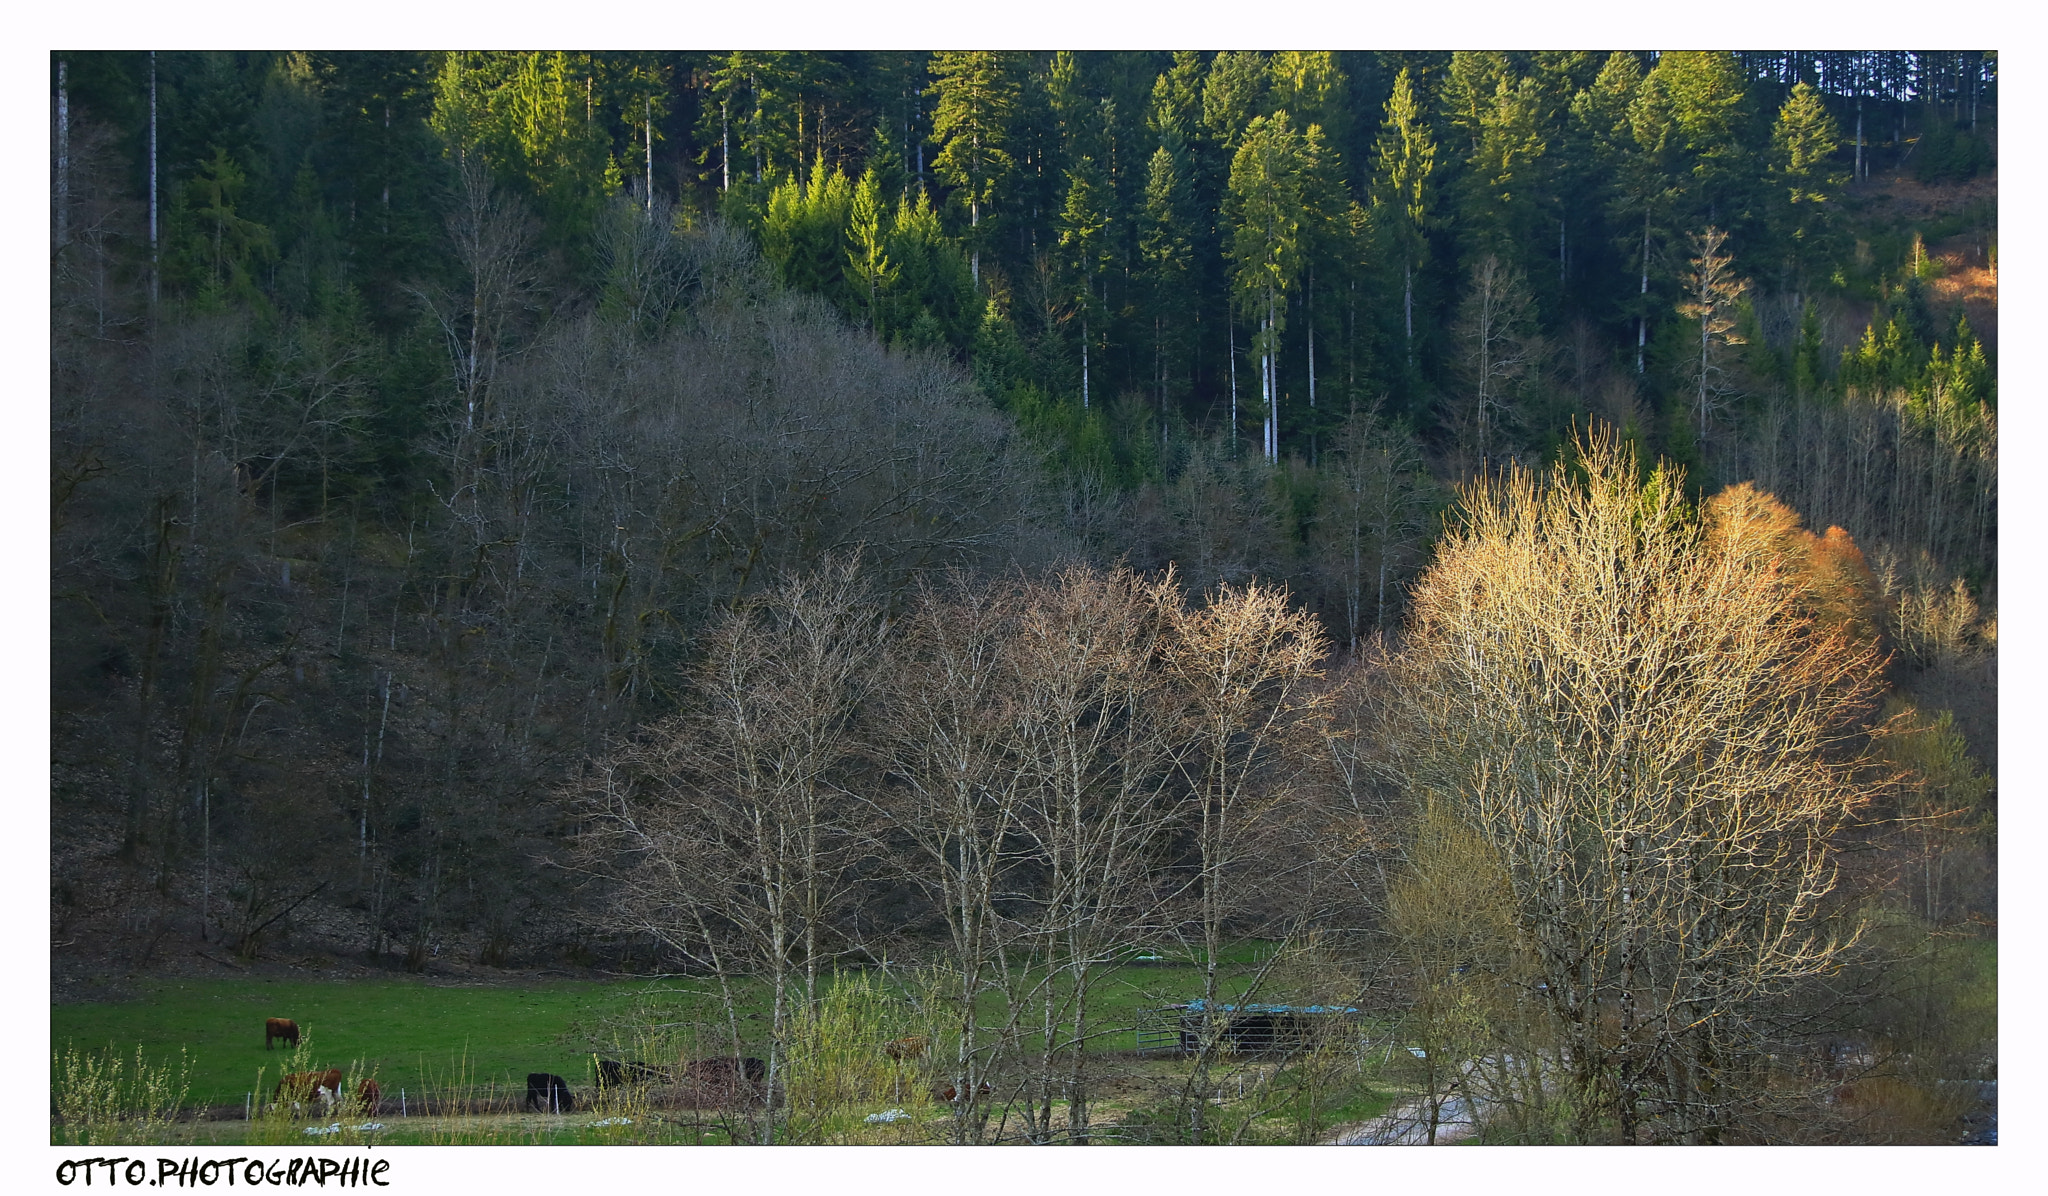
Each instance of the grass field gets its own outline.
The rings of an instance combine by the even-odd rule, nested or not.
[[[652,1104],[639,1089],[616,1090],[596,1107],[591,1055],[662,1062],[724,1050],[725,1019],[714,982],[683,979],[452,984],[407,978],[332,980],[242,977],[143,982],[133,1000],[52,1006],[52,1082],[85,1051],[189,1068],[184,1106],[228,1106],[230,1121],[180,1120],[145,1132],[151,1140],[245,1144],[302,1142],[311,1112],[284,1108],[246,1123],[239,1110],[252,1095],[258,1111],[285,1070],[339,1068],[378,1079],[385,1100],[374,1139],[392,1143],[592,1144],[617,1142],[710,1144],[729,1140],[721,1114]],[[1102,1033],[1089,1048],[1103,1057],[1091,1093],[1096,1124],[1141,1127],[1103,1134],[1099,1141],[1146,1141],[1183,1082],[1188,1063],[1175,1054],[1138,1053],[1131,1028],[1143,1011],[1198,996],[1202,974],[1192,963],[1157,960],[1101,973],[1090,1004]],[[865,1103],[799,1140],[846,1142],[941,1140],[944,1113],[925,1103],[920,1079],[907,1097],[898,1076],[875,1099],[920,1109],[902,1124],[864,1125]],[[890,1036],[933,1032],[921,1019],[886,1029],[917,1006],[903,999],[934,979],[891,972],[834,993],[893,993],[854,1026],[848,1058],[865,1057]],[[1246,1060],[1216,1073],[1217,1100],[1243,1109],[1264,1128],[1270,1115],[1292,1125],[1297,1101],[1263,1086],[1277,1082],[1279,1063]],[[529,1072],[559,1073],[575,1090],[577,1113],[567,1117],[517,1114]],[[1371,1115],[1387,1103],[1379,1084],[1353,1084],[1314,1119],[1317,1126]],[[765,1056],[769,1011],[765,984],[740,987],[744,1051]],[[270,1017],[291,1017],[306,1036],[303,1051],[263,1049],[263,1022]],[[1226,995],[1238,996],[1263,947],[1251,943],[1232,951]],[[1003,1021],[1000,997],[991,993],[981,1014],[986,1025]],[[350,1127],[333,1145],[361,1137]]]
[[[190,1104],[239,1104],[259,1085],[274,1087],[289,1051],[263,1049],[263,1024],[268,1017],[290,1017],[306,1034],[314,1064],[374,1072],[388,1097],[452,1083],[510,1085],[523,1091],[527,1072],[558,1073],[579,1089],[591,1082],[591,1052],[631,1057],[642,1033],[657,1026],[673,1037],[687,1037],[692,1025],[721,1026],[724,1018],[709,981],[532,982],[513,985],[454,986],[410,980],[298,981],[255,978],[163,981],[145,984],[141,998],[122,1002],[52,1006],[52,1048],[136,1050],[155,1062],[175,1061],[182,1047],[190,1064]],[[1186,999],[1199,993],[1199,973],[1191,965],[1122,968],[1097,989],[1095,1006],[1104,1025],[1129,1025],[1142,1008]],[[767,1004],[759,987],[745,990],[743,1038],[766,1037]],[[1101,1050],[1129,1049],[1134,1041],[1124,1034],[1105,1037],[1094,1045]]]
[[[618,1031],[629,1025],[714,1018],[717,1004],[691,985],[662,982],[543,982],[512,986],[454,987],[402,980],[328,982],[259,980],[170,980],[149,985],[143,998],[119,1003],[52,1006],[52,1046],[133,1051],[138,1044],[152,1061],[173,1061],[183,1047],[190,1061],[190,1104],[238,1104],[257,1086],[259,1069],[274,1086],[287,1050],[264,1051],[263,1026],[267,1017],[290,1017],[308,1037],[311,1055],[319,1065],[373,1070],[388,1095],[451,1083],[463,1071],[469,1083],[516,1082],[522,1090],[527,1072],[554,1072],[580,1086],[589,1081],[589,1052],[632,1041]]]

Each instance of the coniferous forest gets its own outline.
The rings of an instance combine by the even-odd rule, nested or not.
[[[1345,1008],[1416,1061],[1403,1090],[1431,1120],[1461,1101],[1490,1141],[1951,1143],[1978,1131],[1978,1085],[1996,1079],[1997,57],[1989,52],[61,52],[51,56],[51,933],[58,1000],[116,991],[123,976],[334,958],[372,969],[696,976],[723,995],[724,1051],[798,1068],[833,976],[916,968],[952,1141],[1253,1141],[1264,1124],[1207,1099],[1248,1046],[1229,1018],[1182,1018],[1192,1072],[1145,1114],[1090,1112],[1115,1020],[1101,993],[1136,956],[1188,961],[1180,1004]],[[1345,1046],[1325,1044],[1266,1075],[1307,1142]]]

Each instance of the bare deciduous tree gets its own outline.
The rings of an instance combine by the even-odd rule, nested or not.
[[[582,785],[584,817],[591,827],[584,867],[611,890],[611,905],[647,932],[719,973],[737,1052],[740,1037],[729,977],[756,970],[769,982],[772,1001],[767,1081],[772,1091],[788,1037],[793,999],[815,1004],[822,969],[834,955],[832,919],[848,890],[850,858],[870,841],[856,830],[860,806],[843,787],[858,750],[853,714],[871,684],[884,621],[857,578],[857,560],[841,558],[814,575],[788,578],[761,600],[730,613],[711,630],[681,713],[661,723]],[[763,1122],[763,1141],[773,1141],[774,1117]]]
[[[1449,404],[1448,415],[1460,456],[1460,472],[1479,472],[1508,452],[1519,423],[1519,405],[1540,381],[1550,349],[1537,330],[1534,301],[1520,272],[1489,254],[1474,265],[1453,331],[1460,348],[1453,365],[1460,384]]]
[[[895,783],[886,807],[890,823],[910,849],[905,872],[941,911],[948,931],[952,974],[958,985],[949,994],[949,1031],[958,1035],[948,1077],[953,1089],[951,1138],[956,1145],[981,1140],[989,1110],[980,1086],[1005,1063],[1006,1035],[983,1033],[980,1004],[987,993],[1002,987],[1011,954],[997,897],[1009,870],[1024,777],[1014,759],[1015,665],[1011,642],[1024,599],[1014,586],[956,576],[946,590],[920,584],[886,661],[877,739]]]
[[[1678,306],[1679,313],[1699,322],[1697,352],[1691,356],[1687,376],[1694,389],[1698,438],[1706,442],[1716,416],[1739,390],[1730,370],[1729,348],[1746,343],[1736,332],[1736,304],[1749,285],[1732,272],[1732,257],[1722,251],[1728,235],[1715,227],[1691,236],[1693,254],[1685,281],[1686,301]]]
[[[1367,627],[1388,627],[1390,597],[1398,603],[1401,582],[1422,557],[1431,523],[1428,514],[1434,489],[1414,440],[1382,418],[1376,407],[1349,415],[1334,438],[1327,458],[1332,487],[1320,511],[1314,537],[1321,559],[1321,570],[1341,595],[1349,650],[1355,653]]]
[[[1106,573],[1069,565],[1031,588],[1014,632],[1016,766],[1024,778],[1018,830],[1027,847],[1024,866],[1038,878],[1028,897],[1035,917],[1021,944],[1031,958],[1011,990],[1012,1016],[1029,1004],[1037,1010],[1038,1061],[1024,1117],[1033,1141],[1052,1142],[1054,1095],[1066,1095],[1068,1141],[1085,1145],[1089,1125],[1086,1045],[1096,1033],[1089,1004],[1100,973],[1153,928],[1155,859],[1165,821],[1163,803],[1174,724],[1160,692],[1162,678],[1154,663],[1175,597],[1172,576],[1147,584],[1125,568]]]
[[[1582,444],[1583,484],[1561,466],[1544,480],[1520,471],[1468,491],[1463,519],[1418,587],[1408,649],[1389,684],[1400,715],[1393,777],[1474,829],[1499,861],[1519,947],[1529,953],[1568,1080],[1576,1136],[1716,1141],[1736,1131],[1755,1090],[1735,1080],[1760,1058],[1761,1017],[1774,995],[1836,966],[1856,930],[1828,920],[1838,831],[1868,794],[1856,737],[1882,679],[1876,648],[1802,611],[1803,588],[1782,563],[1705,534],[1669,467],[1638,486],[1633,458],[1611,438]]]
[[[1181,767],[1193,807],[1189,815],[1198,861],[1194,920],[1200,927],[1203,962],[1203,1011],[1197,1060],[1185,1093],[1193,1142],[1201,1142],[1211,1064],[1223,1039],[1221,962],[1226,930],[1253,917],[1275,884],[1271,863],[1262,847],[1287,819],[1299,791],[1330,695],[1315,684],[1329,646],[1312,615],[1292,607],[1284,590],[1254,582],[1244,588],[1220,585],[1200,608],[1173,607],[1163,664],[1179,691],[1185,718]]]

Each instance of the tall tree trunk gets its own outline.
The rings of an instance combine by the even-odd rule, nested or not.
[[[1407,366],[1411,371],[1414,367],[1413,344],[1412,292],[1412,261],[1404,261],[1404,285],[1403,302]]]
[[[153,49],[150,53],[149,101],[150,110],[148,144],[149,170],[149,234],[151,267],[150,280],[150,299],[153,307],[159,300],[159,240],[158,119],[156,53]]]
[[[68,227],[69,209],[69,130],[67,61],[60,59],[57,66],[56,127],[56,181],[55,247],[60,250],[69,243]]]
[[[1228,343],[1230,387],[1231,399],[1230,438],[1233,449],[1237,441],[1238,423],[1238,398],[1237,365],[1234,343],[1234,320],[1226,318]]]
[[[1642,302],[1646,304],[1647,288],[1647,272],[1650,231],[1650,221],[1647,196],[1645,202],[1644,232],[1641,256],[1641,280],[1638,295],[1645,297]],[[1636,349],[1636,372],[1640,375],[1644,373],[1644,349],[1646,338],[1647,311],[1646,307],[1638,316],[1638,339]]]
[[[1864,163],[1863,97],[1859,96],[1857,102],[1855,159],[1853,177],[1859,180],[1866,178]]]

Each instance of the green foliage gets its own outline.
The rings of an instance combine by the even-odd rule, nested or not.
[[[249,180],[229,150],[220,147],[179,190],[169,214],[164,267],[166,281],[188,289],[208,304],[262,302],[255,282],[256,272],[274,256],[275,242],[271,229],[238,213]]]
[[[1960,182],[1973,178],[1994,167],[1994,150],[1992,142],[1950,122],[1937,119],[1924,131],[1914,147],[1912,160],[1914,177],[1922,183]]]
[[[449,53],[435,82],[435,108],[429,123],[444,140],[452,157],[480,153],[495,169],[520,182],[539,203],[549,235],[559,244],[581,246],[605,198],[622,188],[623,174],[611,154],[610,139],[594,108],[597,63],[592,55],[560,52],[461,52]]]
[[[812,164],[807,180],[790,174],[771,192],[761,227],[762,254],[774,265],[786,285],[825,297],[846,314],[856,315],[869,306],[849,284],[847,267],[853,248],[850,237],[854,195],[853,185],[836,166],[828,172],[822,156]]]
[[[932,138],[942,147],[932,164],[941,177],[959,189],[960,198],[969,207],[973,241],[978,249],[982,209],[992,201],[1015,163],[1008,147],[1011,123],[1019,100],[1012,53],[997,51],[951,51],[935,54],[930,67],[933,81],[930,92],[938,100],[932,118]]]
[[[899,328],[906,343],[927,347],[945,346],[959,352],[971,344],[982,319],[983,301],[975,290],[968,262],[956,242],[946,236],[926,193],[920,189],[914,200],[907,198],[898,203],[885,245],[888,260],[896,265],[897,275],[893,287],[884,292],[879,307],[883,327],[891,330],[892,340]]]
[[[1835,203],[1848,176],[1832,161],[1841,142],[1840,131],[1815,89],[1800,82],[1782,107],[1772,133],[1770,179],[1774,187],[1772,206],[1774,229],[1786,248],[1793,278],[1800,279],[1810,273],[1810,264],[1832,257]]]
[[[784,1085],[787,1096],[786,1123],[777,1140],[793,1144],[913,1144],[931,1140],[930,1122],[939,1114],[931,1095],[932,1075],[927,1060],[948,1057],[939,1033],[938,1006],[897,991],[872,973],[841,974],[821,994],[815,1005],[799,1011],[790,1030]],[[897,1059],[883,1049],[886,1043],[920,1041],[924,1051],[900,1051]]]

